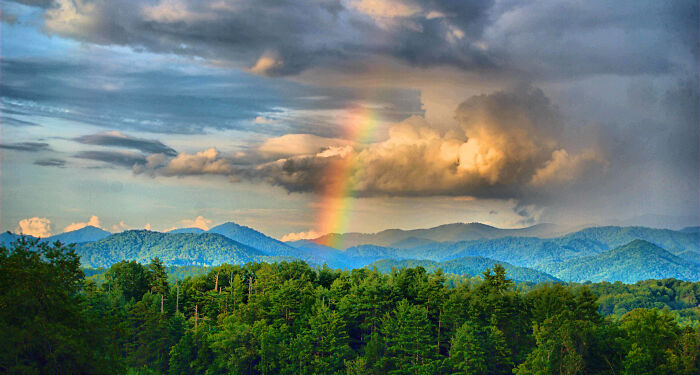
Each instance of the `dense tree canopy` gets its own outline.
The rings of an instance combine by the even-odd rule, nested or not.
[[[695,320],[671,310],[671,306],[697,313],[698,284],[664,280],[650,281],[633,285],[603,283],[587,285],[545,284],[515,284],[499,264],[476,278],[445,275],[439,270],[430,273],[421,267],[396,269],[384,273],[368,269],[345,271],[310,267],[303,262],[253,263],[193,270],[197,275],[168,283],[168,270],[157,257],[145,265],[134,262],[118,262],[100,275],[99,284],[85,278],[76,253],[69,247],[20,241],[11,250],[0,246],[0,338],[3,343],[0,350],[0,373],[77,373],[264,374],[697,374],[700,368],[700,330]]]

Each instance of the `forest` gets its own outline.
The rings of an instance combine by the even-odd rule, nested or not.
[[[10,247],[0,247],[0,372],[11,374],[465,374],[699,374],[700,366],[700,284],[672,279],[642,281],[635,284],[611,283],[515,283],[498,263],[478,277],[464,277],[418,267],[394,268],[387,272],[366,268],[344,271],[310,266],[301,261],[208,267],[204,274],[177,279],[169,276],[165,263],[155,257],[147,264],[123,261],[111,265],[96,281],[85,274],[73,246],[20,239]]]

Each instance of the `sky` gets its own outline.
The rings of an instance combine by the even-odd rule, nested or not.
[[[456,222],[480,222],[509,229],[550,222],[569,227],[594,224],[634,225],[676,228],[700,224],[700,155],[698,75],[699,17],[697,1],[650,1],[388,0],[10,0],[2,2],[0,32],[0,230],[45,236],[92,225],[114,232],[129,229],[208,228],[230,220],[284,240],[311,238],[329,232],[374,232],[390,228],[421,228]]]

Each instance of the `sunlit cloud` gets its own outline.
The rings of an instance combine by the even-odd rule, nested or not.
[[[309,154],[313,154],[321,151],[324,149],[332,147],[342,147],[350,144],[350,141],[337,138],[329,138],[321,137],[309,134],[288,134],[278,137],[268,138],[258,149],[261,153],[270,155],[285,156]]]
[[[22,234],[41,238],[45,238],[51,236],[51,222],[48,218],[33,217],[25,219],[19,221],[18,225],[15,229],[15,233]]]
[[[296,241],[300,240],[315,239],[322,236],[324,234],[312,230],[310,230],[305,232],[289,233],[285,235],[281,238],[281,241],[286,242]]]
[[[92,215],[87,222],[74,222],[64,228],[63,232],[68,232],[78,230],[83,228],[87,226],[91,226],[99,228],[101,228],[100,220],[98,216],[94,215]]]
[[[268,51],[263,54],[250,69],[251,72],[256,74],[263,75],[276,75],[278,71],[282,70],[284,67],[284,61],[279,57],[277,53]]]
[[[437,130],[422,117],[414,116],[391,127],[385,140],[367,144],[356,144],[346,140],[325,138],[311,135],[293,134],[268,139],[257,149],[263,161],[255,163],[255,159],[239,159],[231,155],[225,155],[213,148],[191,154],[181,153],[173,159],[161,154],[149,155],[147,163],[134,166],[134,172],[158,176],[221,175],[234,181],[247,180],[260,181],[279,186],[290,192],[322,192],[325,187],[346,183],[337,180],[338,176],[328,173],[334,164],[351,162],[352,166],[342,178],[349,180],[350,194],[356,196],[430,196],[443,195],[485,198],[527,198],[531,187],[552,186],[571,182],[584,175],[591,177],[605,172],[608,161],[596,144],[585,145],[585,150],[580,152],[567,150],[562,145],[563,118],[540,89],[521,87],[513,91],[500,91],[487,95],[473,96],[462,103],[455,112],[459,128],[444,132]],[[273,161],[264,161],[265,156],[283,156]]]
[[[201,215],[193,219],[185,219],[180,221],[180,223],[183,227],[192,228],[198,228],[204,230],[209,230],[212,223],[212,220],[205,218]]]

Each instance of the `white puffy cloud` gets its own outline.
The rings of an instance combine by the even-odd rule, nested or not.
[[[81,229],[87,226],[91,226],[99,228],[101,228],[99,217],[95,215],[93,215],[85,222],[74,222],[69,225],[65,227],[63,231],[66,232],[74,231],[80,229]]]
[[[18,225],[15,229],[15,232],[22,234],[43,238],[51,236],[51,222],[48,218],[33,217],[25,219],[19,221]]]
[[[282,237],[281,241],[286,242],[296,241],[300,240],[309,239],[314,239],[322,236],[324,234],[314,230],[310,230],[306,232],[288,233]]]
[[[202,215],[198,216],[194,219],[185,219],[180,221],[181,224],[185,227],[192,227],[199,228],[203,230],[207,230],[209,229],[211,224],[212,224],[212,220],[203,217]]]

